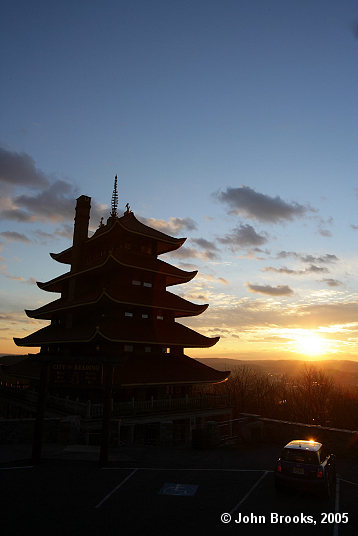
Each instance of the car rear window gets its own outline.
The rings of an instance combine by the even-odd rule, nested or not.
[[[295,449],[284,448],[281,453],[281,459],[285,461],[300,463],[304,463],[314,465],[318,465],[317,453],[310,451]]]

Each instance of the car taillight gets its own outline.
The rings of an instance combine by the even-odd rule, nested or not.
[[[317,478],[323,478],[323,468],[321,467],[319,467],[317,471]]]
[[[280,461],[277,465],[277,472],[281,472],[282,468],[281,469],[281,464]]]

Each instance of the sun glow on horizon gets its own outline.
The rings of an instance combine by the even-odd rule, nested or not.
[[[294,336],[293,347],[296,352],[310,356],[322,356],[327,353],[331,353],[332,349],[329,341],[316,332],[307,330],[305,330]]]

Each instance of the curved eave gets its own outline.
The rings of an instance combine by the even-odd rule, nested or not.
[[[121,325],[115,327],[106,325],[92,329],[84,328],[76,333],[72,329],[68,332],[50,325],[43,328],[23,338],[14,338],[14,341],[17,346],[34,347],[49,344],[86,343],[90,342],[97,336],[102,338],[107,341],[114,343],[143,344],[169,346],[177,346],[189,348],[207,348],[216,344],[221,337],[207,337],[196,332],[180,324],[174,323],[169,326],[161,325],[157,323],[154,328],[143,323],[142,329],[138,329],[138,323],[133,323],[129,320]],[[119,330],[123,330],[123,335],[119,334]],[[111,330],[117,334],[111,333]]]
[[[25,310],[26,315],[30,318],[39,319],[51,320],[53,314],[59,312],[85,307],[90,307],[96,305],[102,300],[106,298],[113,303],[120,305],[127,305],[136,307],[155,308],[173,312],[175,317],[179,317],[196,316],[202,313],[208,308],[208,304],[199,305],[186,301],[186,304],[180,304],[179,306],[169,305],[165,305],[165,295],[162,303],[160,302],[154,303],[150,300],[146,301],[123,299],[116,298],[105,290],[94,298],[93,297],[83,301],[71,304],[63,303],[61,299],[55,301],[35,310]],[[170,296],[175,296],[174,301],[177,296],[173,295]]]
[[[120,225],[124,229],[129,232],[135,235],[141,236],[159,241],[158,246],[161,246],[161,253],[172,251],[181,247],[186,240],[186,238],[176,238],[166,234],[162,232],[152,228],[144,224],[137,219],[131,211],[129,214],[124,216],[116,221],[116,224]]]
[[[115,219],[112,223],[97,231],[89,240],[91,242],[101,237],[101,238],[109,234],[115,233],[118,228],[133,235],[140,236],[157,242],[158,255],[171,251],[173,251],[181,247],[186,240],[186,238],[176,238],[150,227],[142,223],[136,218],[132,212],[130,212],[121,217]]]
[[[202,380],[198,379],[190,380],[179,380],[167,381],[164,379],[160,381],[146,382],[139,382],[135,383],[135,382],[129,383],[131,382],[125,382],[120,385],[123,387],[131,387],[148,386],[171,385],[183,385],[216,384],[223,383],[227,381],[230,374],[230,372],[227,376],[215,379]]]
[[[131,387],[143,385],[174,385],[213,384],[221,383],[227,381],[231,371],[219,371],[201,363],[185,355],[181,356],[174,356],[170,354],[161,355],[161,356],[152,354],[148,360],[148,356],[132,356],[120,367],[114,367],[114,384],[119,384],[122,386]]]
[[[51,258],[58,262],[65,264],[71,264],[72,260],[72,247],[71,247],[59,253],[50,253]]]
[[[164,261],[157,259],[158,263],[159,263],[158,268],[151,268],[123,262],[111,254],[106,257],[105,261],[99,264],[74,273],[68,272],[47,282],[37,282],[37,286],[42,290],[52,292],[61,292],[62,288],[62,283],[72,277],[76,277],[90,272],[103,267],[111,260],[118,264],[127,268],[133,268],[142,270],[156,274],[160,274],[166,277],[167,286],[189,282],[191,280],[197,275],[198,271],[187,272],[168,264]],[[169,269],[165,267],[171,267]]]

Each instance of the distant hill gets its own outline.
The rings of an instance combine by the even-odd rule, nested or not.
[[[335,383],[348,387],[358,387],[358,361],[342,360],[319,360],[315,361],[289,360],[246,360],[218,358],[197,358],[197,360],[213,368],[224,371],[229,370],[234,371],[237,367],[246,366],[258,371],[279,376],[285,374],[289,376],[294,376],[298,374],[307,366],[313,366],[323,371],[335,381]]]
[[[5,354],[0,354],[0,365],[13,365],[23,360],[29,356],[26,355],[21,355],[15,354],[11,355]]]

